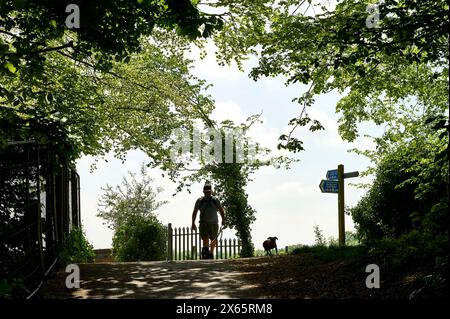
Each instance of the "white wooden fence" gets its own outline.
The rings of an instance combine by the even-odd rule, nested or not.
[[[168,242],[167,248],[168,254],[168,260],[195,260],[201,258],[202,242],[198,231],[194,231],[191,227],[174,227],[169,223],[167,228]],[[239,256],[241,250],[242,244],[240,240],[235,238],[220,239],[220,234],[214,253],[214,259],[224,259],[235,258]]]

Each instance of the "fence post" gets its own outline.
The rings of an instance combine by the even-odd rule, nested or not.
[[[181,227],[178,227],[178,253],[177,251],[178,256],[178,260],[181,260],[181,250],[182,252],[181,245],[181,236],[182,232],[181,231]]]
[[[216,259],[219,259],[219,250],[220,244],[218,240],[216,242]]]
[[[191,226],[190,230],[191,228],[191,259],[194,259],[194,256],[195,252],[194,254],[195,249],[194,236],[194,231]]]
[[[191,227],[173,227],[172,223],[168,223],[167,228],[167,260],[196,260],[201,258],[202,241],[198,230],[195,230]],[[215,252],[214,253],[215,259],[226,259],[239,257],[242,249],[242,241],[238,238],[230,238],[217,240]],[[285,251],[287,252],[288,247],[286,246]],[[176,242],[178,237],[178,243]]]
[[[168,250],[168,260],[173,260],[172,242],[172,224],[170,223],[168,224],[167,233],[167,238],[168,242],[167,246]]]
[[[188,251],[188,257],[187,257],[190,261],[192,258],[192,248],[193,244],[192,235],[192,228],[188,227],[187,226],[188,232],[188,247],[187,245]]]
[[[39,144],[36,148],[37,156],[36,174],[37,200],[37,221],[38,239],[37,237],[39,247],[40,263],[42,275],[44,275],[46,269],[45,264],[45,260],[43,248],[43,235],[42,237],[43,229],[42,221],[41,200],[40,202],[41,194],[41,187],[40,168],[41,162],[40,164],[40,159]]]
[[[197,229],[195,232],[195,241],[197,244],[197,248],[195,252],[195,259],[200,259],[201,254],[200,249],[202,249],[202,244],[200,238],[200,231]]]
[[[226,238],[225,240],[225,259],[228,259],[229,258],[228,251],[228,247],[229,245],[227,244],[228,240]]]
[[[190,245],[189,240],[189,227],[186,227],[186,249],[187,249],[185,254],[186,258],[184,259],[189,259],[189,249]]]
[[[285,249],[285,253],[288,254],[288,246],[286,246]]]
[[[182,235],[183,245],[182,260],[185,260],[185,253],[186,247],[185,243],[186,245],[185,240],[185,227],[183,227],[182,230]]]
[[[54,201],[53,192],[54,194],[53,185],[53,172],[51,160],[51,150],[48,145],[47,158],[47,171],[45,184],[46,202],[46,245],[47,253],[50,259],[53,259],[56,254],[55,240],[56,236],[54,233],[55,230],[54,225],[54,209],[53,205]]]
[[[178,229],[176,226],[174,229],[174,251],[173,260],[178,260],[178,254],[177,243],[178,233]]]
[[[241,252],[241,244],[242,244],[240,239],[238,239],[238,253],[240,256]]]

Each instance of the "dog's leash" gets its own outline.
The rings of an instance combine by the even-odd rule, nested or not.
[[[218,241],[217,240],[220,234],[220,240],[222,240],[223,231],[224,227],[222,224],[221,226],[218,233],[216,237],[212,242],[216,241],[216,248],[217,246]]]

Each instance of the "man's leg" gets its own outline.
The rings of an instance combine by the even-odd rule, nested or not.
[[[208,237],[204,237],[203,239],[202,237],[202,259],[208,259],[209,255],[209,241]]]
[[[214,249],[216,246],[216,242],[215,240],[211,240],[211,242],[209,246],[210,247],[208,257],[208,259],[214,259]]]
[[[207,225],[203,223],[200,223],[199,232],[200,232],[200,236],[202,240],[202,247],[201,258],[204,259],[208,259],[209,251],[209,236],[207,228]]]
[[[213,240],[212,239],[210,246],[210,251],[213,255],[214,253],[214,249],[216,248],[217,244],[217,239]]]
[[[211,227],[210,232],[211,230],[211,239],[210,250],[210,254],[213,258],[214,254],[214,250],[217,246],[218,236],[218,224],[212,224]]]

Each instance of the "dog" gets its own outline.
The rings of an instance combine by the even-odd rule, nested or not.
[[[276,255],[277,253],[277,247],[276,240],[278,240],[278,238],[276,237],[268,237],[268,239],[263,242],[263,246],[266,252],[266,255],[272,255],[272,249],[276,248],[275,249]]]

